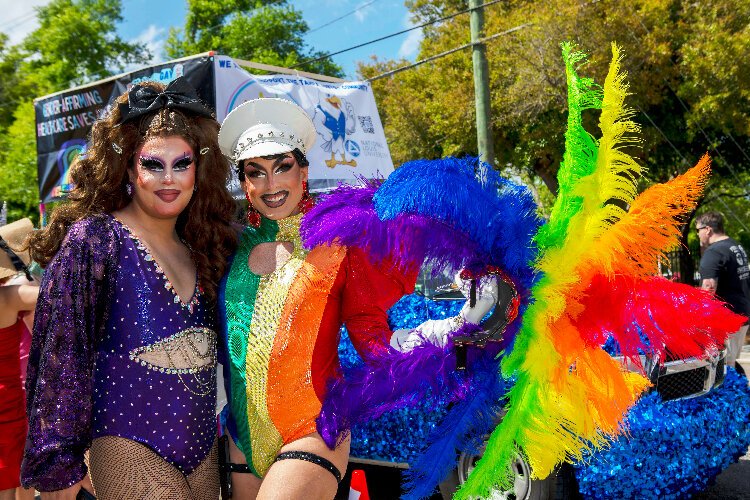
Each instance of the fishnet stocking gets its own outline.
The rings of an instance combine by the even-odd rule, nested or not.
[[[132,440],[114,436],[104,436],[94,440],[90,449],[90,473],[98,500],[141,499],[170,500],[216,500],[219,496],[219,480],[216,442],[206,459],[192,472],[186,477],[177,469],[148,447]]]

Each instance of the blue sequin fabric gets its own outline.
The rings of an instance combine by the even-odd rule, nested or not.
[[[125,226],[109,215],[98,215],[82,220],[72,226],[59,251],[46,270],[40,289],[27,380],[29,432],[22,470],[22,484],[44,491],[63,489],[81,480],[87,471],[82,457],[94,438],[109,435],[124,437],[147,445],[185,474],[189,473],[207,457],[215,438],[215,338],[213,316],[206,314],[203,299],[196,288],[197,301],[182,302],[147,249]],[[193,367],[185,361],[201,359]]]
[[[641,398],[628,414],[627,422],[629,432],[612,443],[609,448],[592,454],[583,463],[576,465],[576,475],[581,493],[585,498],[600,499],[674,499],[689,498],[712,484],[720,473],[746,453],[750,444],[750,389],[747,378],[728,367],[724,384],[707,395],[691,399],[662,402],[658,393],[651,393]]]
[[[425,402],[415,407],[389,412],[374,420],[352,428],[351,456],[398,463],[409,463],[414,461],[427,445],[429,436],[446,413],[446,408],[436,408],[433,403]],[[388,310],[389,325],[392,330],[403,328],[414,328],[428,319],[443,319],[457,315],[463,305],[464,301],[451,301],[435,302],[417,294],[412,294],[404,297]],[[344,372],[363,362],[352,345],[344,328],[339,346],[339,355]]]

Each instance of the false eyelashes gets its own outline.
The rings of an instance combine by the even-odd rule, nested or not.
[[[162,172],[165,168],[165,162],[160,158],[153,156],[148,156],[144,155],[139,157],[138,161],[140,166],[148,170],[156,172]],[[172,167],[173,171],[181,171],[186,170],[194,163],[194,157],[191,155],[186,155],[174,161]]]

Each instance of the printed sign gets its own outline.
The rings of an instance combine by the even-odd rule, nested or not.
[[[228,57],[216,56],[215,60],[217,120],[222,121],[229,112],[244,102],[261,97],[274,97],[287,99],[301,106],[313,120],[318,136],[314,146],[307,154],[310,164],[310,188],[316,190],[335,186],[340,182],[351,182],[358,178],[386,177],[394,168],[370,85],[366,82],[329,83],[291,75],[252,75]]]
[[[328,83],[297,76],[281,75],[252,75],[225,56],[199,56],[194,58],[162,64],[125,74],[115,78],[35,100],[38,170],[40,200],[45,203],[63,198],[73,187],[70,178],[70,167],[77,156],[85,152],[87,139],[92,125],[116,98],[141,81],[152,80],[167,83],[180,76],[185,76],[206,104],[216,111],[218,122],[222,121],[230,111],[243,102],[260,97],[281,97],[297,103],[311,116],[318,134],[316,144],[308,154],[310,162],[310,189],[317,190],[334,187],[341,182],[351,182],[359,178],[385,177],[394,169],[371,87],[367,82]],[[240,192],[235,178],[230,188],[235,192]]]

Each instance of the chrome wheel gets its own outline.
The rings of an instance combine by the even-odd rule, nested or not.
[[[532,485],[531,472],[528,463],[519,455],[513,461],[510,466],[514,477],[513,489],[508,491],[500,490],[493,490],[488,498],[490,500],[527,500],[530,498]],[[469,475],[474,469],[477,463],[481,457],[481,453],[477,455],[471,454],[461,453],[458,460],[458,478],[459,484],[465,483]]]

